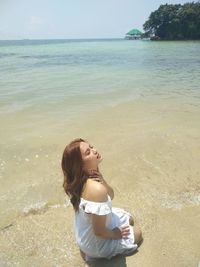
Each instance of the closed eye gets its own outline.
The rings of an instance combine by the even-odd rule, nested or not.
[[[90,149],[88,148],[85,152],[86,155],[89,155],[90,153]]]

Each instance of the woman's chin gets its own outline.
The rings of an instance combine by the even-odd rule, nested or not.
[[[98,157],[98,161],[100,164],[103,159],[101,156],[99,159]]]

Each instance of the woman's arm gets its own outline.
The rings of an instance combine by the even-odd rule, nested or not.
[[[99,237],[106,239],[113,239],[115,240],[125,238],[129,235],[129,226],[122,227],[118,228],[117,227],[111,230],[107,229],[105,225],[106,225],[106,215],[98,215],[92,214],[92,222],[94,234]]]
[[[118,239],[127,238],[127,235],[128,237],[130,231],[128,226],[117,228],[112,229],[108,229],[106,226],[106,216],[108,215],[101,215],[91,214],[92,219],[92,223],[94,234],[99,237],[106,239]],[[104,184],[95,182],[92,181],[87,184],[87,199],[91,201],[98,202],[102,202],[102,203],[107,201],[107,190]]]

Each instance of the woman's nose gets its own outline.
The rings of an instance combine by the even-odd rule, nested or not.
[[[93,153],[96,154],[97,152],[97,151],[94,147],[93,149]]]

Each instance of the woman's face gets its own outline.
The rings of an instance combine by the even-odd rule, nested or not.
[[[80,149],[84,165],[84,167],[85,171],[96,170],[98,166],[98,165],[102,160],[103,158],[101,156],[93,146],[86,142],[80,142]]]

